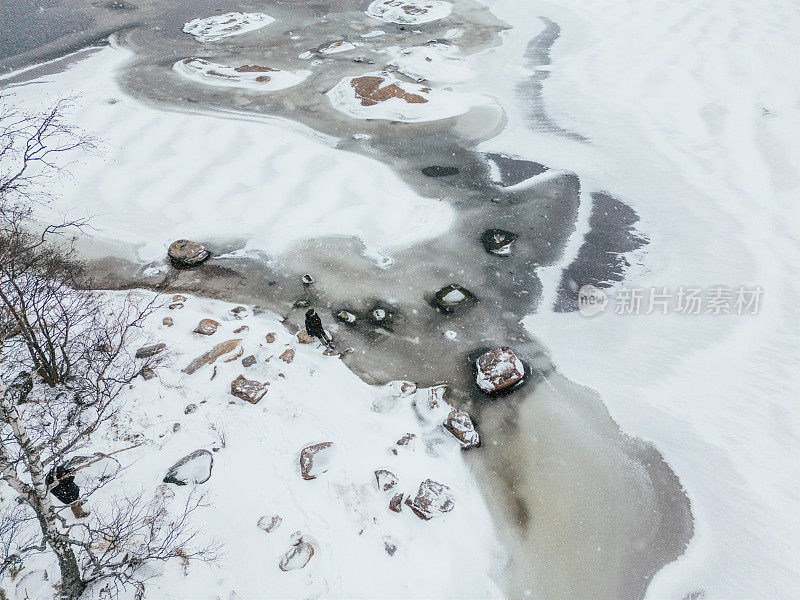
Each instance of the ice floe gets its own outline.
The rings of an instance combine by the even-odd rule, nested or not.
[[[356,77],[346,77],[326,94],[335,109],[352,117],[362,119],[382,119],[409,122],[431,121],[453,117],[463,114],[478,104],[484,104],[489,100],[485,97],[475,94],[461,94],[449,91],[433,89],[416,83],[406,82],[385,71],[375,71]]]
[[[350,42],[346,41],[336,41],[321,49],[318,51],[322,54],[332,54],[349,51],[355,49],[356,45]]]
[[[257,65],[242,65],[235,67],[219,64],[196,58],[187,58],[174,64],[173,69],[180,74],[188,78],[205,84],[253,89],[264,91],[275,91],[284,89],[297,85],[303,81],[310,75],[309,71],[288,72],[272,67]]]
[[[452,3],[441,0],[375,0],[368,7],[365,13],[371,16],[391,23],[408,24],[414,24],[425,23],[441,19],[449,16],[452,10]]]
[[[399,72],[415,80],[448,83],[458,82],[470,79],[474,76],[473,72],[460,55],[458,48],[449,44],[434,43],[423,46],[404,48],[392,47],[385,50],[394,56],[388,64],[396,67]]]
[[[195,19],[186,23],[183,28],[184,32],[193,36],[198,40],[204,42],[217,40],[234,35],[238,35],[259,29],[275,21],[273,17],[263,13],[247,13],[231,12],[220,15],[204,18]]]

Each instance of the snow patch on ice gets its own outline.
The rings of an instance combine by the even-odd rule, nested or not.
[[[451,83],[464,81],[473,77],[473,71],[459,54],[459,49],[451,44],[432,43],[422,46],[403,48],[389,47],[385,51],[394,55],[389,64],[396,67],[399,72],[418,81],[426,81],[445,83]]]
[[[375,0],[370,4],[365,12],[371,16],[391,23],[408,24],[416,24],[425,23],[448,17],[452,11],[452,3],[441,0]]]
[[[173,69],[184,77],[206,84],[220,86],[237,87],[263,91],[276,91],[295,86],[304,81],[312,72],[306,71],[290,72],[271,67],[256,65],[242,65],[235,67],[214,63],[198,58],[188,58],[177,62],[173,65]]]
[[[186,23],[183,28],[184,32],[193,36],[198,40],[202,42],[215,41],[227,37],[242,34],[259,29],[275,21],[273,17],[263,13],[249,13],[231,12],[220,15],[204,18],[195,19]]]

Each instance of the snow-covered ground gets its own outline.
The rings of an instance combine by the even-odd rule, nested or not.
[[[800,14],[798,5],[775,0],[684,3],[628,0],[526,3],[513,0],[483,0],[497,16],[517,26],[505,33],[504,45],[469,61],[484,86],[493,85],[510,120],[503,134],[481,146],[486,150],[505,151],[579,173],[585,188],[612,190],[636,209],[651,240],[644,261],[645,271],[625,285],[651,288],[762,286],[761,310],[757,316],[615,315],[610,311],[590,319],[551,311],[562,269],[576,253],[586,226],[580,226],[560,268],[541,270],[546,296],[538,313],[526,319],[526,326],[548,346],[556,363],[569,378],[597,389],[623,430],[654,442],[685,485],[695,517],[695,535],[685,555],[656,575],[647,595],[653,598],[681,598],[701,590],[704,598],[795,598],[800,585],[800,528],[796,516],[800,503],[800,468],[796,459],[800,446],[800,413],[796,399],[800,381],[800,291],[795,266],[800,258],[800,210],[796,201],[800,186],[800,114],[797,109],[800,74],[795,62]],[[588,139],[585,144],[528,121],[535,98],[520,82],[538,73],[550,73],[542,88],[545,112],[558,127]],[[531,28],[533,15],[541,15],[561,26],[549,65],[526,47],[544,21]]]
[[[125,409],[110,427],[95,438],[96,451],[110,452],[145,440],[146,444],[116,456],[126,470],[110,485],[91,497],[87,510],[101,510],[117,497],[166,498],[168,511],[179,511],[192,490],[207,492],[206,507],[193,514],[190,527],[203,530],[198,545],[213,540],[221,544],[217,566],[198,563],[185,570],[178,557],[152,573],[145,586],[147,598],[209,600],[221,598],[500,598],[498,583],[505,561],[479,488],[463,458],[460,443],[440,426],[449,409],[444,403],[432,411],[427,408],[430,390],[399,382],[378,388],[364,383],[318,343],[302,344],[273,314],[231,310],[237,305],[202,298],[170,295],[160,298],[161,306],[148,319],[140,344],[166,342],[165,358],[150,381],[139,378],[120,397]],[[415,497],[420,484],[429,478],[450,488],[454,508],[425,522],[404,505],[398,514],[389,509],[389,501],[398,491]],[[198,450],[210,451],[214,462],[207,482],[183,486],[161,483],[169,468],[183,457]],[[299,457],[303,447],[322,442],[333,442],[326,472],[317,467],[313,481],[302,478]],[[306,567],[283,572],[278,564],[298,531],[315,550]],[[254,405],[231,395],[231,382],[239,376],[269,384],[265,395]],[[188,375],[182,370],[198,356],[227,340],[240,340],[228,353]],[[28,564],[28,572],[47,568],[50,582],[59,581],[57,565],[47,553]],[[398,484],[388,491],[378,490],[375,471],[384,468],[397,476]],[[212,335],[193,333],[201,319],[214,319],[220,325]],[[270,521],[277,515],[281,523],[269,533],[258,525]],[[415,435],[407,445],[396,443],[409,433]],[[242,360],[253,355],[254,364],[244,368]],[[11,588],[20,585],[20,579],[3,581]],[[45,598],[46,585],[35,592]],[[165,317],[172,318],[172,326],[162,324]]]
[[[452,220],[452,208],[446,202],[420,196],[404,184],[388,165],[335,149],[335,141],[293,122],[278,119],[248,120],[242,114],[232,118],[161,111],[138,102],[121,92],[115,79],[116,71],[132,57],[129,51],[111,46],[73,64],[66,70],[9,90],[10,98],[35,111],[62,97],[78,97],[70,117],[87,132],[101,132],[102,155],[87,156],[69,168],[73,178],[63,181],[52,207],[56,213],[91,214],[96,235],[136,245],[138,260],[147,261],[163,257],[164,248],[178,236],[197,239],[248,238],[248,248],[275,254],[286,250],[296,241],[326,235],[353,235],[363,240],[366,255],[378,257],[393,249],[429,239],[447,231]],[[265,201],[253,203],[253,190]]]

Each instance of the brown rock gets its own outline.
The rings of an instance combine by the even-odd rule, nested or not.
[[[180,294],[176,294],[172,297],[173,302],[185,302],[187,299],[187,297]]]
[[[168,255],[173,266],[177,268],[190,268],[199,265],[210,257],[210,253],[203,246],[195,242],[188,240],[183,239],[173,242],[168,249]]]
[[[405,502],[414,512],[417,516],[424,520],[429,520],[438,514],[449,512],[454,508],[454,504],[450,488],[432,480],[428,479],[421,483],[416,497],[412,500],[408,497]]]
[[[223,360],[223,362],[227,363],[232,362],[236,360],[242,356],[244,352],[244,349],[241,345],[236,352],[236,353],[229,357]]]
[[[255,356],[254,355],[250,355],[242,359],[242,365],[247,368],[252,366],[252,365],[256,364],[257,360]]]
[[[266,342],[269,343],[274,343],[274,342],[276,338],[276,334],[274,333],[268,333],[266,336]]]
[[[172,310],[178,310],[183,308],[185,304],[181,303],[174,303],[169,305],[169,309]]]
[[[282,353],[279,358],[288,364],[294,360],[295,354],[295,349],[289,348]]]
[[[307,333],[305,329],[301,329],[296,336],[298,342],[302,344],[306,344],[313,343],[314,339]]]
[[[412,433],[407,433],[399,439],[396,444],[400,446],[408,446],[415,440],[417,436]]]
[[[466,449],[480,445],[480,439],[469,414],[462,410],[454,408],[449,414],[443,424],[444,428],[448,430],[461,444],[462,448]]]
[[[476,382],[482,391],[488,394],[493,394],[516,385],[524,378],[525,373],[523,364],[509,347],[496,347],[480,356],[476,362],[477,372]]]
[[[308,446],[303,449],[300,454],[300,466],[303,479],[308,480],[312,480],[321,474],[327,472],[327,463],[329,458],[330,450],[333,445],[333,442],[324,442]]]
[[[263,383],[253,380],[249,380],[240,374],[231,384],[231,394],[250,403],[255,404],[266,394],[269,383]]]
[[[404,495],[403,493],[396,493],[391,499],[389,503],[389,509],[394,512],[399,513],[402,511],[402,507]]]
[[[234,317],[238,318],[242,318],[246,312],[247,308],[243,306],[237,306],[230,311]]]
[[[162,321],[162,324],[167,327],[171,327],[174,325],[174,321],[172,317],[164,317]]]
[[[165,343],[159,343],[153,345],[145,346],[137,350],[135,354],[135,358],[149,358],[158,354],[167,348]]]
[[[269,533],[278,528],[282,522],[282,518],[276,514],[271,516],[264,516],[259,519],[258,523],[258,527],[268,533]]]
[[[249,331],[249,326],[243,325],[233,331],[237,334]]]
[[[397,545],[393,540],[389,539],[384,539],[384,546],[386,551],[389,556],[393,556],[397,549]]]
[[[156,377],[156,373],[155,372],[152,368],[148,367],[143,367],[140,371],[140,375],[146,380],[150,380]]]
[[[393,473],[384,469],[379,469],[374,472],[378,489],[382,491],[387,491],[395,487],[398,482],[397,476]]]
[[[381,87],[381,85],[386,80],[382,77],[367,75],[361,77],[357,77],[350,80],[351,86],[354,88],[357,98],[361,100],[362,106],[369,106],[374,105],[392,98],[399,98],[408,103],[426,103],[428,100],[421,95],[409,93],[396,84],[391,84]]]
[[[206,318],[201,320],[194,331],[196,333],[203,335],[210,335],[214,334],[217,330],[220,324],[216,321],[212,319]]]
[[[284,554],[279,563],[279,568],[283,571],[287,571],[300,569],[306,566],[314,554],[314,547],[309,543],[305,541],[301,535],[295,533],[295,536],[292,547]]]
[[[242,339],[233,339],[218,344],[210,350],[196,358],[186,367],[181,371],[187,374],[192,374],[204,365],[211,364],[216,361],[219,357],[234,351],[239,345]]]

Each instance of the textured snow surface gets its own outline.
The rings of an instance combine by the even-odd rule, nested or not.
[[[275,21],[273,17],[263,13],[247,13],[232,12],[205,18],[195,19],[186,23],[183,28],[184,32],[193,36],[201,42],[215,41],[226,37],[238,35],[259,29]]]
[[[389,64],[395,66],[399,72],[415,80],[443,83],[452,83],[465,81],[473,77],[473,72],[461,56],[457,47],[449,44],[432,43],[427,45],[404,48],[388,48],[384,51],[395,55]]]

